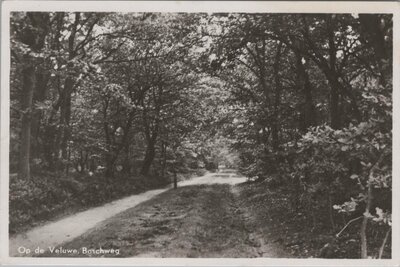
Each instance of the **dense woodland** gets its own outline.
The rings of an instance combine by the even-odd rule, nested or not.
[[[255,185],[266,184],[271,188],[286,188],[290,201],[290,212],[305,215],[312,230],[321,229],[339,238],[352,228],[357,234],[358,258],[381,257],[391,241],[392,151],[392,16],[376,14],[256,14],[118,13],[18,12],[11,15],[10,134],[10,180],[11,230],[58,213],[72,203],[91,205],[153,186],[167,184],[176,173],[188,176],[206,169],[213,172],[219,165],[236,167]]]

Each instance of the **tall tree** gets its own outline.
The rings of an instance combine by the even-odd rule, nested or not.
[[[35,86],[38,82],[36,79],[37,65],[40,61],[40,54],[45,46],[45,39],[48,33],[50,20],[49,13],[27,12],[17,21],[12,21],[13,30],[16,31],[16,41],[15,45],[20,47],[13,47],[13,54],[16,58],[22,64],[22,68],[21,72],[22,76],[21,101],[21,135],[19,171],[19,176],[26,179],[30,179],[31,138],[31,123],[33,107],[33,98]]]

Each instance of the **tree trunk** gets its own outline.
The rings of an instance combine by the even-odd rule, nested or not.
[[[166,155],[167,157],[166,151],[167,153],[167,146],[164,141],[163,143],[162,141],[161,148],[161,161],[162,159],[161,166],[161,177],[163,178],[165,177],[166,165],[167,160]]]
[[[130,154],[130,148],[129,144],[128,144],[124,146],[125,159],[124,160],[124,165],[123,169],[124,173],[129,174],[131,173],[131,169]]]
[[[311,126],[315,125],[316,121],[315,107],[313,102],[312,89],[313,91],[312,85],[310,81],[309,76],[302,61],[303,59],[299,53],[296,53],[296,66],[297,74],[298,78],[297,79],[300,85],[304,99],[303,106],[303,117],[300,124],[300,128],[303,133]]]
[[[149,171],[155,156],[155,143],[152,141],[150,141],[146,150],[146,152],[142,167],[140,173],[143,175],[148,175]]]
[[[45,140],[42,145],[43,149],[43,155],[48,167],[53,172],[56,168],[59,151],[59,132],[58,126],[55,122],[55,118],[60,109],[61,101],[61,95],[59,95],[57,100],[52,106],[51,114],[46,122],[45,121],[43,132],[43,140]],[[63,24],[63,20],[65,15],[64,12],[57,12],[55,22],[56,20],[56,29],[54,41],[51,45],[53,50],[61,52],[61,48],[60,39]],[[60,75],[56,75],[55,88],[57,92],[62,92],[61,80]]]
[[[118,144],[115,140],[115,136],[113,136],[116,132],[110,132],[109,127],[107,115],[107,111],[109,106],[109,100],[105,100],[103,108],[103,129],[104,131],[107,150],[106,157],[106,175],[109,177],[113,177],[114,173],[114,164],[118,159],[123,148],[125,147],[129,153],[129,145],[128,143],[130,134],[130,130],[135,113],[131,112],[128,117],[128,120],[125,126],[124,130],[124,134],[121,141]]]
[[[361,258],[363,259],[367,259],[368,257],[368,253],[367,234],[367,227],[369,218],[368,217],[370,211],[372,199],[372,186],[370,182],[368,180],[368,190],[367,201],[363,219],[361,226],[360,232],[361,244]]]
[[[40,131],[42,115],[42,110],[34,110],[32,114],[31,134],[32,140],[31,148],[33,157],[40,157],[42,152],[40,148],[42,147],[42,141],[41,143],[42,138],[40,138]],[[36,75],[36,80],[34,92],[33,97],[33,105],[44,101],[46,96],[47,86],[50,76],[49,74],[44,73],[44,69],[39,69]]]
[[[107,179],[114,177],[114,166],[117,158],[109,153],[107,153],[106,156],[106,169],[105,174]]]
[[[328,206],[329,210],[328,209],[329,213],[329,216],[332,229],[332,231],[335,231],[336,227],[333,214],[333,205],[331,192],[328,192],[328,198],[329,208]]]
[[[61,134],[60,146],[62,158],[65,160],[67,159],[67,154],[68,142],[70,138],[70,128],[71,110],[71,106],[72,98],[71,96],[74,83],[74,82],[71,78],[67,78],[65,82],[64,88],[63,91],[63,98],[61,106],[60,114]]]
[[[310,51],[300,49],[299,52],[303,53],[312,59],[325,75],[329,83],[331,89],[329,101],[330,105],[330,123],[332,128],[340,128],[341,124],[340,118],[339,99],[339,95],[344,95],[349,98],[354,117],[357,122],[361,122],[361,114],[358,106],[356,97],[352,91],[351,85],[342,79],[340,81],[340,75],[336,68],[336,54],[337,50],[335,44],[335,35],[334,23],[332,23],[333,18],[332,15],[326,15],[327,28],[328,50],[329,60],[326,59],[315,46],[315,44],[309,34],[308,24],[306,19],[303,15],[304,31],[304,39],[308,46]]]
[[[31,136],[31,122],[32,108],[33,94],[35,83],[35,68],[31,65],[29,65],[22,70],[23,80],[22,89],[21,110],[22,108],[21,130],[21,140],[20,149],[19,174],[20,178],[25,179],[30,179],[30,158]]]
[[[381,20],[378,14],[359,14],[359,20],[366,37],[369,41],[373,48],[374,49],[377,60],[380,60],[388,58],[388,53],[390,53],[386,48],[385,41],[385,37],[381,25]]]
[[[336,86],[331,84],[330,97],[330,126],[334,129],[339,129],[341,124],[340,122],[339,105],[339,93],[336,87],[334,87]]]
[[[386,87],[386,82],[387,76],[392,76],[391,70],[392,62],[392,57],[391,53],[392,49],[386,45],[385,37],[385,33],[383,29],[380,15],[374,14],[359,14],[359,20],[363,31],[361,31],[362,35],[368,42],[373,48],[375,53],[373,53],[375,58],[376,59],[380,74],[380,78],[379,81],[382,86]],[[384,64],[384,60],[388,60],[388,64]]]
[[[279,112],[280,102],[282,87],[280,80],[279,72],[280,62],[281,56],[282,44],[280,41],[277,45],[277,49],[273,69],[274,67],[274,81],[275,85],[274,104],[274,116],[272,122],[271,130],[272,138],[272,144],[274,151],[277,151],[279,147]]]
[[[61,156],[64,161],[68,163],[68,142],[70,138],[71,132],[70,126],[71,112],[72,93],[74,86],[74,78],[68,76],[65,80],[63,89],[62,94],[62,103],[60,107],[60,123],[61,127],[60,140],[59,139],[60,144]],[[75,11],[75,19],[72,25],[71,33],[68,39],[68,59],[71,60],[76,57],[75,45],[75,41],[76,35],[80,21],[80,13]]]
[[[55,125],[53,125],[53,120],[49,119],[44,128],[43,135],[44,140],[46,140],[43,144],[43,154],[48,166],[49,170],[55,171],[54,170],[56,166],[56,159],[57,149],[56,151],[57,145],[56,141],[57,135],[57,130]]]
[[[368,222],[370,219],[369,217],[372,204],[373,196],[373,191],[372,193],[373,187],[372,189],[373,185],[372,183],[374,179],[374,173],[375,171],[379,166],[383,160],[386,154],[382,153],[377,161],[371,168],[369,172],[367,183],[366,205],[360,231],[361,245],[361,258],[363,259],[367,259],[368,257],[368,251],[367,232],[367,228]]]
[[[19,176],[24,179],[30,179],[31,136],[32,111],[33,107],[33,97],[35,86],[35,69],[34,64],[37,62],[32,62],[28,55],[26,58],[22,71],[22,87],[21,108],[22,112],[21,123],[21,141],[19,155],[20,153],[19,168]],[[49,20],[49,13],[31,12],[27,12],[26,15],[30,21],[30,25],[27,25],[26,30],[18,33],[18,37],[23,43],[27,45],[33,50],[37,52],[43,48],[48,30]]]
[[[330,124],[333,129],[339,129],[341,125],[340,119],[339,100],[339,92],[338,83],[335,81],[330,81]],[[334,31],[332,23],[332,16],[327,14],[327,28],[328,34],[329,56],[329,65],[330,71],[336,73],[336,47],[334,37]]]

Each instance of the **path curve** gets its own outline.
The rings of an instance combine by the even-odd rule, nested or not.
[[[22,248],[29,249],[33,252],[37,247],[46,248],[56,246],[73,239],[83,234],[101,222],[119,213],[136,206],[141,203],[148,200],[161,193],[171,189],[172,188],[164,188],[144,192],[144,193],[132,195],[118,200],[113,201],[102,206],[90,209],[41,226],[36,227],[24,233],[14,236],[9,239],[9,257],[29,256],[33,253],[22,254],[17,251]],[[246,181],[246,178],[235,175],[233,170],[227,170],[219,173],[209,173],[203,176],[180,182],[177,186],[188,186],[192,185],[220,183],[235,184]]]

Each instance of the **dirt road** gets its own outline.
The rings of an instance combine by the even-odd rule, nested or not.
[[[35,228],[25,233],[15,236],[10,239],[9,248],[10,256],[35,256],[34,249],[38,247],[48,250],[49,247],[55,247],[70,241],[86,233],[92,228],[99,229],[100,225],[105,226],[103,222],[110,218],[113,220],[114,216],[122,212],[135,207],[141,203],[149,200],[160,194],[169,190],[169,188],[164,189],[154,190],[124,198],[107,204],[103,206],[84,211],[49,224]],[[236,175],[232,172],[228,170],[224,173],[210,174],[179,183],[179,187],[188,187],[196,185],[215,184],[222,184],[231,185],[245,181],[245,178]],[[171,192],[165,195],[174,196],[175,192]],[[158,197],[150,202],[159,201]],[[32,252],[28,253],[28,248]]]
[[[234,184],[238,182],[243,182],[244,178],[235,175],[231,173],[219,173],[198,179],[201,184],[189,182],[175,190],[170,190],[162,193],[149,200],[106,220],[82,235],[57,247],[58,251],[47,252],[40,256],[49,257],[189,257],[205,257],[209,258],[218,257],[240,258],[257,257],[288,257],[287,253],[277,244],[267,239],[265,233],[261,232],[256,225],[260,223],[253,221],[255,217],[248,213],[241,205],[240,190]]]

